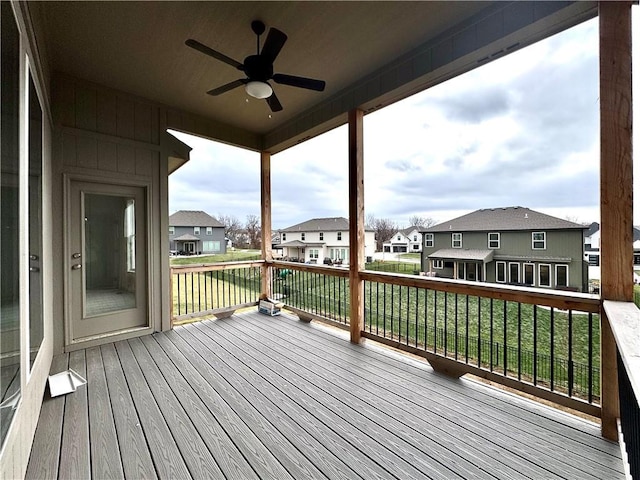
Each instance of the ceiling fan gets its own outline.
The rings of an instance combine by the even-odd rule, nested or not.
[[[254,98],[265,99],[267,103],[273,112],[281,111],[283,108],[268,80],[272,80],[276,83],[286,85],[318,91],[323,91],[325,87],[324,81],[297,76],[273,72],[273,63],[287,40],[287,35],[275,28],[270,28],[265,42],[260,52],[260,36],[265,30],[264,23],[256,20],[251,23],[251,27],[257,38],[257,54],[248,56],[241,63],[193,39],[186,40],[185,44],[190,47],[238,69],[246,74],[246,78],[239,79],[208,91],[207,94],[216,96],[243,85],[247,93]]]

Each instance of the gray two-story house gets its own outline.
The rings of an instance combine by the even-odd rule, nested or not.
[[[180,254],[192,255],[195,254],[215,254],[226,253],[226,244],[224,230],[224,225],[216,219],[203,211],[192,211],[182,210],[172,214],[169,218],[169,239],[170,251]]]
[[[481,209],[423,230],[422,270],[429,275],[449,278],[581,291],[587,291],[588,269],[583,257],[583,234],[584,226],[522,207]]]

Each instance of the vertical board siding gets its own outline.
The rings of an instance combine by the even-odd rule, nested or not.
[[[113,136],[117,136],[117,110],[116,95],[112,93],[101,91],[99,91],[97,95],[97,122],[96,126],[97,132]]]

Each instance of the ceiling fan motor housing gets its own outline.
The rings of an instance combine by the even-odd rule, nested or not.
[[[244,63],[244,71],[249,79],[255,81],[260,81],[265,82],[273,77],[273,64],[260,55],[252,55],[245,58]]]

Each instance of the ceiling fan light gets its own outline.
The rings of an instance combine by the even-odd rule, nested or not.
[[[272,95],[273,91],[271,87],[268,83],[259,81],[249,81],[245,86],[246,93],[255,98],[264,99],[269,97]]]

